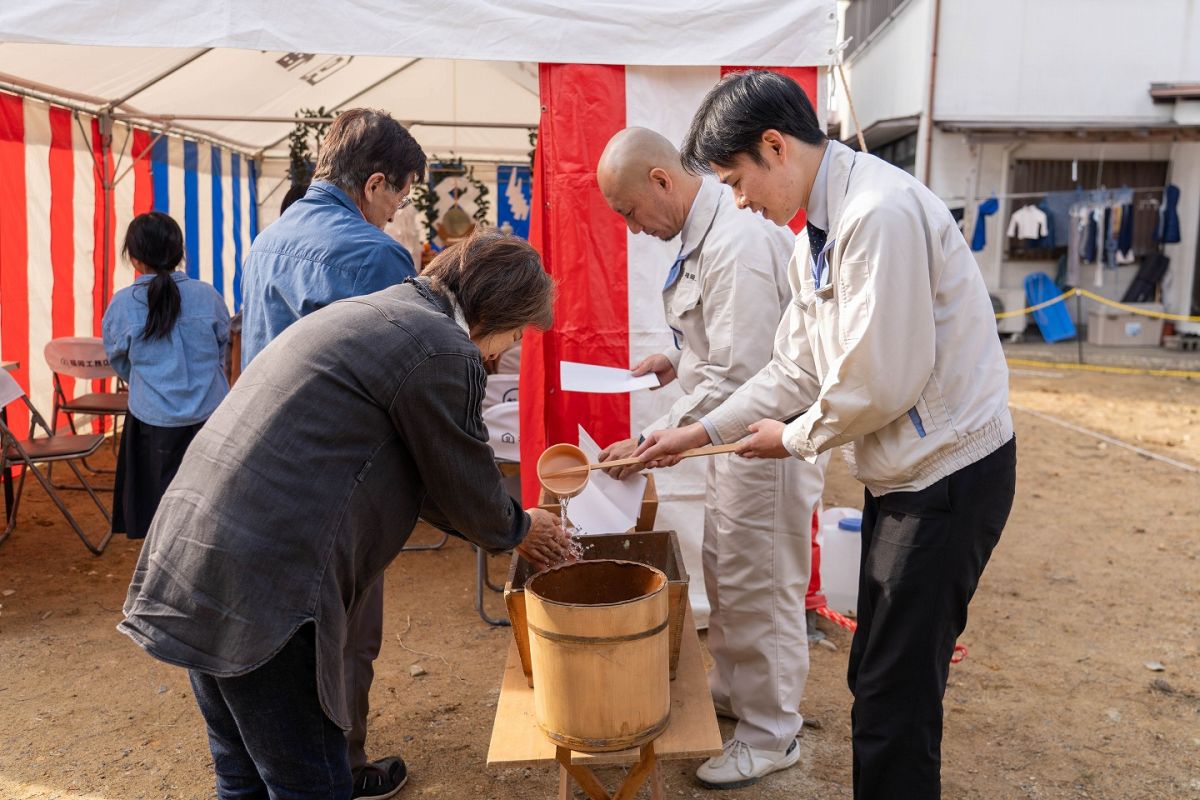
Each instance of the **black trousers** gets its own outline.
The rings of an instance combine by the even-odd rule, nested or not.
[[[142,539],[146,537],[161,500],[179,468],[190,443],[203,426],[204,422],[180,427],[161,427],[142,422],[129,413],[125,418],[116,467],[112,527],[113,533],[126,533],[130,539]]]
[[[862,531],[862,556],[858,597],[858,622],[849,657],[848,682],[854,698],[852,712],[854,797],[858,800],[932,800],[940,797],[940,753],[943,719],[943,700],[953,647],[966,625],[968,604],[1011,511],[1015,488],[1016,447],[1014,439],[979,461],[920,491],[890,493],[877,498],[866,493]]]

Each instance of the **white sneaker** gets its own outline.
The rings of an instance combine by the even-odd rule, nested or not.
[[[754,748],[736,739],[732,739],[725,743],[722,754],[709,759],[697,769],[696,777],[706,789],[729,789],[746,787],[755,784],[765,775],[788,768],[796,764],[799,759],[798,741],[794,740],[786,751],[774,751]]]

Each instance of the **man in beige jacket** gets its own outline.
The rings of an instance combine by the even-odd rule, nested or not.
[[[710,789],[751,785],[764,775],[793,765],[799,758],[798,735],[804,722],[799,709],[808,671],[805,602],[811,559],[811,516],[823,490],[823,465],[797,461],[754,461],[718,455],[708,463],[703,551],[704,582],[711,607],[707,644],[716,664],[708,677],[718,711],[739,721],[722,755],[708,760],[696,774]],[[717,407],[771,359],[774,332],[791,298],[785,271],[795,240],[790,231],[737,208],[731,191],[709,176],[702,179],[683,170],[677,149],[660,134],[643,128],[628,128],[615,135],[602,154],[597,172],[601,190],[611,208],[624,217],[630,230],[668,240],[680,238],[680,252],[669,272],[663,292],[664,310],[674,334],[674,346],[637,364],[635,374],[657,373],[662,386],[677,378],[684,393],[646,432],[693,423]],[[629,456],[638,445],[635,438],[614,444],[601,454],[602,460]],[[612,471],[620,478],[637,467]]]
[[[997,337],[989,297],[972,255],[945,204],[914,178],[885,162],[827,140],[803,91],[790,79],[767,71],[727,75],[702,102],[684,144],[684,161],[691,169],[713,172],[732,189],[739,203],[781,224],[806,207],[808,230],[799,236],[788,274],[796,295],[780,326],[773,361],[723,404],[694,425],[649,434],[639,452],[653,465],[671,464],[685,448],[750,436],[739,451],[747,457],[812,459],[838,445],[852,444],[857,477],[866,485],[857,622],[847,677],[853,695],[854,798],[939,797],[942,702],[953,645],[966,624],[968,604],[1011,510],[1015,484],[1015,443],[1007,399],[1007,367]]]

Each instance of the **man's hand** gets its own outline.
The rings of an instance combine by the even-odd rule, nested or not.
[[[648,467],[672,467],[681,460],[677,455],[688,449],[709,444],[711,440],[702,423],[694,423],[684,427],[652,432],[635,451],[634,455],[641,457]]]
[[[633,438],[617,441],[599,453],[598,460],[602,463],[606,461],[624,459],[633,455],[638,445],[637,440]],[[635,464],[622,467],[616,467],[603,470],[606,474],[616,479],[622,480],[639,472],[644,468],[644,464]]]
[[[780,459],[790,457],[791,453],[783,446],[784,423],[776,420],[763,419],[747,427],[752,435],[742,440],[736,454],[746,458],[769,458]]]
[[[531,520],[530,527],[525,538],[515,549],[538,570],[559,564],[571,559],[569,544],[570,538],[561,526],[560,518],[543,509],[533,508],[526,510]]]
[[[659,387],[651,387],[652,391],[665,386],[675,380],[676,372],[674,367],[664,354],[656,354],[644,359],[632,368],[632,375],[637,376],[642,376],[653,372],[658,378],[660,383]]]

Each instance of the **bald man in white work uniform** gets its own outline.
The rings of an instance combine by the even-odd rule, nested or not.
[[[711,607],[707,644],[715,663],[708,678],[718,713],[739,721],[721,756],[708,759],[696,775],[707,788],[734,788],[753,784],[766,774],[792,766],[799,760],[800,704],[808,672],[805,599],[810,577],[812,513],[822,494],[824,465],[796,461],[756,461],[718,455],[708,463],[703,551],[704,582]],[[666,240],[680,238],[680,252],[667,277],[662,299],[675,346],[636,365],[635,374],[656,373],[664,385],[677,378],[684,393],[648,431],[694,423],[713,410],[771,360],[777,325],[791,298],[786,269],[796,242],[791,231],[736,207],[731,191],[711,177],[700,178],[683,171],[678,150],[660,134],[643,128],[627,128],[612,137],[596,169],[600,188],[611,208],[624,217],[630,230]],[[601,454],[602,461],[631,455],[638,443],[636,438],[615,443]],[[638,468],[614,469],[619,478]]]

